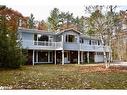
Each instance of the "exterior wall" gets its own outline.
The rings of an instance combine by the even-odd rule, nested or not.
[[[29,46],[33,46],[33,42],[34,38],[32,33],[24,33],[23,31],[22,36],[22,42],[23,48],[28,48]]]
[[[64,32],[63,35],[63,49],[66,50],[79,50],[79,47],[77,45],[79,42],[79,34],[76,33],[72,31],[67,31],[69,32]],[[68,35],[74,35],[75,37],[75,42],[66,42],[66,36]]]
[[[95,56],[94,60],[96,61],[94,62],[104,62],[104,58],[102,54],[100,54],[96,53]],[[102,52],[101,51],[101,53],[102,53]]]
[[[68,31],[63,33],[64,41],[62,42],[66,42],[66,35],[74,35],[77,40],[74,41],[76,41],[75,44],[77,42],[78,44],[79,40],[79,35],[76,33],[72,31]]]

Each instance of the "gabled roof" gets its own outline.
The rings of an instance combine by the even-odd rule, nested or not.
[[[49,31],[51,32],[47,31],[35,29],[31,29],[23,28],[18,28],[18,32],[25,32],[30,33],[34,33],[47,34],[61,34],[68,31],[73,31],[77,33],[77,34],[81,34],[84,35],[82,33],[72,28],[67,29],[60,31],[55,32]]]
[[[59,34],[69,31],[72,31],[78,33],[76,34],[80,34],[84,35],[82,33],[72,28],[68,28],[70,29],[66,29],[56,33]]]
[[[80,35],[80,37],[88,39],[98,40],[98,38],[89,36],[82,33],[72,28],[66,29],[61,31],[53,32],[46,31],[35,29],[19,28],[18,31],[18,32],[31,33],[45,34],[48,35],[59,35],[66,32],[71,31],[72,31]]]

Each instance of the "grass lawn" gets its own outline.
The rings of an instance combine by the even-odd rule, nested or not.
[[[93,66],[92,64],[87,65],[69,64],[62,66],[63,65],[45,64],[40,64],[42,65],[28,66],[23,66],[22,68],[13,70],[9,69],[4,69],[0,68],[0,86],[5,87],[3,86],[12,87],[12,89],[127,89],[127,68],[116,67],[112,67],[108,69],[106,69],[101,65],[97,65]]]

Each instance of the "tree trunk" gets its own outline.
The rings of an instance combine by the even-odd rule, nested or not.
[[[106,68],[109,68],[109,65],[107,61],[106,50],[105,44],[104,41],[103,36],[101,36],[101,40],[103,47],[104,60],[104,61]]]

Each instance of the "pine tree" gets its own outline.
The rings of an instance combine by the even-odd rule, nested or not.
[[[23,64],[25,63],[25,57],[23,53],[22,52],[21,46],[20,44],[20,40],[18,43],[17,38],[17,34],[15,30],[14,28],[14,30],[8,26],[7,27],[7,22],[6,15],[2,14],[4,15],[0,15],[0,66],[5,67],[15,68],[19,67]],[[6,8],[5,6],[4,10]]]
[[[32,13],[31,14],[28,21],[29,23],[29,27],[30,29],[34,28],[35,25],[34,20],[35,19]]]

